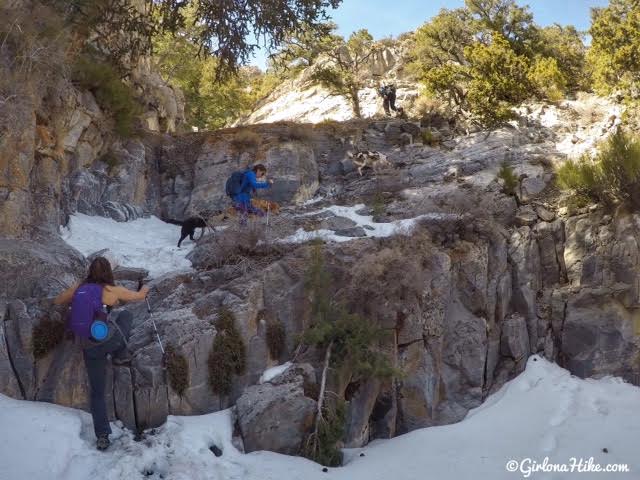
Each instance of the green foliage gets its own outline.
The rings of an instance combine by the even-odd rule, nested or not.
[[[238,71],[238,65],[247,64],[259,43],[254,39],[259,39],[269,50],[273,50],[283,42],[289,32],[303,27],[316,28],[326,20],[326,9],[338,7],[342,0],[229,0],[221,4],[220,0],[188,0],[182,1],[168,0],[146,1],[141,3],[128,0],[45,0],[66,16],[68,22],[96,44],[101,51],[107,52],[122,66],[128,63],[135,65],[137,58],[152,51],[152,39],[163,32],[180,36],[185,26],[191,24],[200,26],[191,38],[197,49],[218,59],[216,79]]]
[[[560,188],[564,190],[568,190],[580,197],[588,198],[597,201],[600,196],[600,190],[599,179],[601,175],[599,167],[588,157],[584,157],[577,161],[568,160],[559,167],[556,172],[556,180]]]
[[[281,49],[270,57],[270,64],[272,68],[282,75],[290,78],[294,77],[304,69],[313,65],[320,56],[335,47],[334,42],[340,38],[336,35],[337,25],[331,21],[320,25],[316,28],[311,28],[307,26],[303,26],[300,30],[291,32],[286,36]]]
[[[283,323],[278,319],[276,319],[267,323],[266,334],[266,341],[271,358],[275,360],[279,359],[286,347],[286,332]]]
[[[166,349],[166,359],[165,359],[169,382],[172,389],[181,397],[189,386],[189,366],[186,357],[181,353],[177,351],[173,345],[168,345]]]
[[[32,351],[35,359],[37,360],[44,357],[58,346],[64,339],[66,328],[64,322],[51,319],[45,316],[32,328]]]
[[[235,317],[231,311],[223,306],[218,313],[218,318],[216,323],[217,333],[213,342],[213,346],[208,358],[209,378],[209,383],[214,394],[227,395],[231,393],[233,378],[233,374],[241,375],[245,372],[246,366],[246,347],[242,338],[235,326]]]
[[[375,216],[380,216],[384,214],[386,210],[385,197],[379,189],[375,193],[373,198],[372,207],[372,211]]]
[[[454,62],[462,66],[465,62],[464,48],[473,43],[475,31],[470,21],[470,13],[465,9],[458,9],[452,10],[442,9],[436,16],[416,30],[414,37],[414,47],[412,53],[412,61],[409,69],[421,79],[432,67],[442,67]]]
[[[554,102],[562,99],[567,88],[567,81],[555,58],[538,56],[534,61],[528,72],[528,80],[535,89],[538,97]]]
[[[578,162],[568,161],[557,170],[557,182],[562,189],[570,191],[576,195],[595,201],[602,201],[610,205],[625,203],[635,207],[640,206],[640,138],[632,136],[618,129],[598,150],[594,157],[584,156]]]
[[[479,42],[465,48],[465,55],[471,64],[468,71],[471,79],[468,85],[467,99],[470,109],[480,120],[483,125],[493,126],[513,117],[511,107],[525,100],[529,93],[527,74],[528,64],[527,59],[516,54],[504,37],[499,34],[493,34],[491,42],[487,45]]]
[[[512,167],[506,164],[501,164],[501,167],[497,175],[498,178],[502,180],[503,184],[502,190],[504,194],[511,195],[515,195],[516,190],[519,185],[519,180]]]
[[[115,130],[120,136],[128,137],[133,134],[136,119],[142,110],[135,97],[133,89],[122,81],[117,70],[112,64],[101,60],[93,53],[83,53],[75,62],[73,75],[74,79],[81,87],[92,91],[101,107],[112,114],[115,124]]]
[[[426,145],[433,147],[437,146],[440,143],[438,139],[433,135],[432,131],[427,129],[428,130],[423,130],[421,134],[423,144]]]
[[[589,32],[592,38],[591,46],[587,55],[588,63],[593,73],[594,89],[601,94],[609,94],[615,90],[619,90],[628,95],[640,97],[639,87],[640,83],[640,3],[636,0],[611,0],[608,7],[592,9],[592,24]]]
[[[539,47],[539,31],[533,20],[533,15],[530,11],[528,6],[521,7],[513,0],[465,0],[465,5],[476,25],[476,29],[484,36],[491,37],[497,34],[507,40],[513,50],[517,55],[532,56]]]
[[[122,70],[127,70],[135,65],[138,59],[151,51],[151,37],[158,32],[158,26],[153,20],[152,9],[142,9],[129,0],[43,0],[44,4],[49,4],[64,16],[66,22],[76,34],[86,39],[90,38],[92,45],[106,56],[107,63],[115,65]]]
[[[379,46],[367,30],[362,29],[355,32],[345,41],[342,37],[336,36],[327,37],[323,43],[324,53],[330,60],[326,63],[318,65],[311,76],[311,81],[319,84],[328,89],[332,94],[343,96],[350,101],[354,115],[360,119],[361,114],[358,94],[368,80],[365,67],[371,56],[378,50]]]
[[[324,265],[324,257],[321,245],[315,245],[312,250],[309,268],[307,274],[306,287],[311,299],[312,325],[303,333],[303,341],[310,345],[314,345],[320,348],[327,348],[329,344],[333,344],[331,357],[333,365],[340,365],[347,362],[355,373],[367,376],[388,377],[393,376],[394,372],[385,356],[373,348],[383,338],[384,332],[376,328],[358,315],[348,313],[345,305],[337,301],[333,301],[331,293],[332,277]]]
[[[164,79],[181,90],[185,96],[185,115],[187,123],[200,129],[215,129],[228,126],[239,117],[250,112],[257,101],[271,91],[276,85],[272,75],[267,76],[254,67],[242,67],[232,76],[228,76],[223,80],[217,78],[219,67],[219,60],[215,57],[199,55],[199,47],[193,40],[202,30],[202,25],[194,23],[196,16],[196,8],[190,8],[185,13],[188,19],[187,25],[179,30],[177,35],[166,33],[154,38],[154,61]]]
[[[562,26],[556,24],[539,29],[541,50],[538,55],[555,59],[558,67],[566,82],[566,89],[574,91],[580,89],[587,89],[590,87],[586,69],[586,48],[583,42],[583,35],[574,26]]]
[[[322,26],[326,21],[325,11],[329,8],[336,8],[342,0],[297,0],[293,2],[289,0],[228,0],[222,6],[219,0],[189,0],[181,2],[168,0],[158,2],[162,25],[172,31],[182,27],[188,22],[188,9],[197,4],[194,22],[202,27],[194,38],[194,42],[219,60],[218,68],[221,73],[236,72],[236,65],[248,63],[252,54],[259,45],[255,39],[260,39],[268,51],[273,51],[285,41],[292,31],[297,32],[308,28],[322,30]]]
[[[467,68],[457,64],[452,63],[438,67],[434,67],[425,72],[422,78],[426,91],[431,95],[435,96],[444,100],[451,106],[462,108],[467,106],[466,100],[466,84],[469,79]]]
[[[344,402],[339,401],[332,407],[327,406],[323,411],[323,419],[320,423],[317,435],[317,449],[310,448],[309,442],[303,452],[304,456],[322,465],[333,467],[340,466],[343,460],[343,455],[341,451],[337,446],[342,439],[345,433],[346,409]]]
[[[581,36],[574,27],[553,26],[542,29],[535,24],[528,7],[521,7],[513,0],[466,0],[465,7],[453,10],[444,9],[416,31],[410,54],[409,71],[424,83],[426,94],[448,103],[456,113],[470,112],[479,123],[487,127],[494,126],[512,118],[512,107],[531,97],[557,101],[569,90],[581,87],[585,85],[584,62],[585,50]]]

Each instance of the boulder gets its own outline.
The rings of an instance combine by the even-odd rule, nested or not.
[[[357,225],[356,222],[348,218],[343,217],[339,216],[330,216],[322,221],[319,228],[333,230],[344,230],[355,227]]]
[[[58,237],[50,237],[41,242],[28,240],[17,241],[0,237],[0,297],[15,298],[42,297],[53,296],[70,286],[86,274],[86,264],[84,258],[79,252],[68,245]]]
[[[132,281],[137,281],[142,280],[148,277],[149,271],[145,269],[141,268],[129,267],[118,266],[113,270],[114,278],[115,280]]]
[[[621,308],[616,299],[616,292],[606,288],[584,288],[577,294],[569,297],[566,308],[566,313],[561,336],[561,354],[564,359],[563,366],[573,374],[583,378],[607,375],[619,376],[629,382],[636,384],[640,384],[640,366],[636,360],[640,354],[640,348],[636,340],[638,331],[637,320],[632,312]]]
[[[500,347],[500,351],[501,355],[512,358],[516,363],[526,359],[530,351],[527,325],[523,316],[515,314],[505,319],[502,323],[502,333]]]
[[[268,450],[284,454],[295,455],[299,453],[304,439],[312,427],[315,416],[316,401],[305,396],[302,380],[278,385],[267,383],[248,387],[236,403],[237,417],[241,432],[246,453],[261,450]]]
[[[516,225],[521,226],[530,226],[534,224],[538,221],[538,216],[532,207],[528,205],[524,205],[518,209],[514,218]]]
[[[538,215],[540,219],[546,222],[550,222],[554,220],[556,215],[553,211],[546,207],[542,205],[536,205],[535,210]]]
[[[520,188],[519,197],[522,202],[529,202],[545,189],[547,185],[547,181],[541,177],[527,177],[522,180]]]

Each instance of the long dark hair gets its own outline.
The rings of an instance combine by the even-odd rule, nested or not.
[[[89,270],[85,283],[91,283],[105,285],[115,285],[112,268],[108,260],[103,257],[97,257],[90,263]]]

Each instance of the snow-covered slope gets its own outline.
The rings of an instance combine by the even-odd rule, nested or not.
[[[170,480],[316,480],[334,479],[355,480],[485,480],[598,478],[604,480],[636,479],[640,477],[640,457],[637,452],[640,439],[640,389],[613,378],[581,380],[536,355],[529,359],[526,371],[491,397],[480,407],[470,412],[465,420],[457,424],[418,430],[391,440],[373,442],[366,448],[346,451],[346,466],[323,472],[320,466],[304,459],[265,452],[242,454],[231,445],[232,419],[230,411],[194,417],[170,417],[165,425],[141,442],[134,442],[132,434],[120,428],[114,428],[114,445],[105,454],[94,450],[90,417],[87,413],[43,403],[16,401],[0,395],[0,479],[7,480],[163,479]],[[627,472],[576,473],[580,460],[583,468],[620,464]],[[509,461],[517,462],[517,468],[522,469],[511,473],[506,467]],[[209,449],[214,444],[224,452],[217,458]],[[575,471],[531,471],[539,468]]]
[[[181,248],[176,247],[180,234],[180,226],[166,223],[155,217],[142,218],[127,222],[117,222],[108,218],[76,213],[70,217],[68,227],[62,231],[62,238],[70,245],[86,256],[103,249],[110,249],[109,260],[116,265],[148,269],[152,277],[191,268],[191,262],[185,258],[194,245],[188,238],[183,242]],[[195,238],[199,237],[201,229],[197,229]]]

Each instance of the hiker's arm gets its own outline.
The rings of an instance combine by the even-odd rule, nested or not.
[[[138,291],[132,291],[120,286],[116,286],[109,289],[116,295],[117,299],[123,302],[128,302],[144,300],[147,295],[149,291],[149,287],[144,286]]]
[[[53,301],[54,305],[65,305],[71,303],[72,298],[74,293],[78,286],[78,284],[74,284],[73,286],[67,289],[56,297]]]
[[[268,188],[270,185],[270,183],[265,181],[266,182],[259,182],[257,181],[255,173],[251,172],[248,172],[246,176],[247,181],[253,189],[259,189]]]

